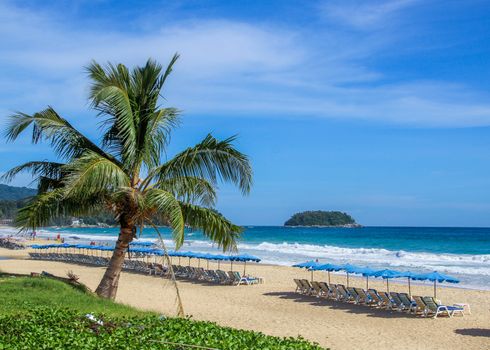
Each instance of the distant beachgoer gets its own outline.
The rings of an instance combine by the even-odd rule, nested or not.
[[[63,238],[61,238],[61,243],[64,243],[65,241],[65,239]]]
[[[35,229],[32,233],[32,239],[35,240],[36,238],[36,233]]]
[[[59,241],[61,240],[61,237],[59,233],[58,234],[56,240]]]

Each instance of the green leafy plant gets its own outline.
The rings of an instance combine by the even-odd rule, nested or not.
[[[181,318],[161,318],[154,316],[122,318],[110,318],[101,314],[89,315],[93,320],[72,310],[41,307],[37,307],[28,312],[13,317],[9,316],[0,316],[0,349],[108,349],[189,349],[198,347],[202,349],[227,349],[231,350],[254,349],[314,350],[321,349],[318,345],[310,343],[300,338],[282,338],[267,336],[259,332],[240,330],[219,326],[211,322],[202,322]]]

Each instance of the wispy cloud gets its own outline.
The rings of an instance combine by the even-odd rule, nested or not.
[[[325,32],[315,41],[308,31],[279,27],[271,23],[254,23],[212,18],[155,25],[151,30],[130,33],[104,26],[88,28],[75,25],[55,14],[22,9],[4,2],[0,6],[0,57],[2,80],[0,84],[0,114],[13,110],[33,111],[50,104],[68,113],[81,112],[86,106],[86,79],[81,68],[92,60],[122,62],[130,65],[141,64],[150,56],[164,63],[177,51],[183,54],[166,94],[169,103],[193,114],[199,113],[254,115],[277,117],[283,116],[358,119],[413,125],[454,127],[490,125],[490,97],[463,84],[433,81],[400,81],[385,76],[384,71],[372,69],[364,60],[376,54],[382,46],[390,44],[391,37],[356,37],[341,31]],[[353,2],[329,4],[329,15],[356,26],[368,26],[381,22],[415,2],[407,0],[399,0],[360,6]]]
[[[372,28],[373,26],[384,25],[401,11],[406,8],[420,1],[418,0],[391,0],[375,1],[343,0],[341,1],[327,1],[321,6],[323,14],[332,20],[360,29]]]

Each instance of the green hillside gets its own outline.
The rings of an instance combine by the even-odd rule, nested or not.
[[[15,201],[26,198],[26,197],[30,197],[36,194],[38,190],[34,189],[25,187],[17,187],[0,184],[0,200],[4,200]]]

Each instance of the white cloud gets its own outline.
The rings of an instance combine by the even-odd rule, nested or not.
[[[324,15],[333,20],[359,29],[365,29],[380,25],[386,25],[387,21],[393,18],[397,13],[419,1],[417,0],[391,0],[375,1],[343,0],[341,1],[328,1],[323,4],[322,11]]]
[[[169,23],[140,33],[125,33],[109,28],[105,29],[80,27],[50,13],[33,12],[1,3],[0,8],[0,71],[3,77],[0,83],[0,112],[3,116],[13,110],[34,111],[51,104],[65,113],[83,113],[87,107],[86,97],[87,81],[81,68],[91,60],[122,62],[129,65],[141,64],[150,56],[165,64],[176,50],[183,55],[176,67],[166,94],[169,102],[189,113],[239,114],[244,115],[361,119],[412,125],[453,127],[490,125],[490,97],[461,84],[431,81],[396,82],[384,83],[385,73],[368,68],[364,61],[393,39],[388,36],[358,37],[339,31],[327,32],[313,37],[307,31],[285,29],[269,24],[258,24],[224,20],[204,19],[198,21]],[[354,25],[370,25],[381,22],[414,2],[399,0],[355,7],[351,2],[341,7],[338,2],[329,9]]]

